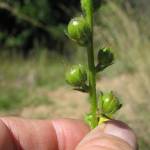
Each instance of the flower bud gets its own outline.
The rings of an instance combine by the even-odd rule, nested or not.
[[[112,53],[110,48],[102,48],[104,49],[100,49],[98,53],[98,62],[102,65],[106,65],[104,66],[108,65],[111,65],[114,59],[113,53]]]
[[[110,116],[114,114],[116,111],[120,109],[122,105],[119,100],[113,93],[114,92],[111,92],[103,94],[99,97],[99,106],[102,112],[102,114],[107,115],[105,116]]]
[[[104,48],[99,50],[97,59],[98,59],[97,71],[100,71],[111,65],[113,63],[114,57],[113,53],[112,53],[110,48]]]
[[[82,65],[75,65],[77,66],[73,66],[70,71],[66,73],[66,79],[67,83],[73,86],[80,87],[80,86],[84,86],[87,79],[87,73],[85,67]]]
[[[68,36],[73,40],[77,42],[82,45],[84,45],[89,41],[90,31],[90,30],[87,23],[85,18],[81,16],[82,17],[77,17],[71,20],[68,25]]]

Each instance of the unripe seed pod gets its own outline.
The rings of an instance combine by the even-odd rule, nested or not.
[[[116,111],[120,109],[122,105],[119,100],[113,93],[114,92],[111,92],[103,94],[99,97],[99,106],[102,112],[102,114],[107,115],[105,116],[110,116],[114,114]]]
[[[107,66],[111,65],[114,59],[113,53],[112,53],[110,48],[102,48],[104,49],[100,49],[98,53],[98,63],[102,66]]]
[[[71,20],[68,25],[68,36],[73,40],[77,42],[82,45],[85,45],[89,40],[90,30],[87,23],[85,18],[81,16],[82,17],[77,17]]]
[[[84,86],[87,79],[87,74],[86,70],[84,66],[80,64],[80,65],[73,66],[70,71],[66,73],[66,79],[67,83],[73,86],[78,87]]]
[[[96,71],[98,72],[103,70],[107,67],[111,65],[112,65],[113,61],[114,61],[114,57],[113,53],[112,53],[110,48],[103,48],[99,50],[97,60],[98,58],[98,63],[96,67]]]

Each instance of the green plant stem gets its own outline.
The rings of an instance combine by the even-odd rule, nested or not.
[[[90,42],[87,47],[88,61],[88,67],[89,73],[88,71],[89,87],[89,93],[91,105],[91,112],[93,117],[92,122],[92,128],[95,128],[96,127],[98,122],[97,121],[97,108],[96,91],[96,73],[94,60],[94,56],[93,39],[93,5],[92,0],[89,0],[89,7],[87,15],[87,21],[89,25],[91,32],[90,38]]]
[[[91,105],[91,112],[93,117],[92,124],[92,128],[95,128],[97,125],[97,107],[96,92],[96,74],[94,62],[93,46],[93,42],[91,42],[91,43],[87,49],[88,53],[88,66],[89,70],[88,74],[89,82],[89,93]]]

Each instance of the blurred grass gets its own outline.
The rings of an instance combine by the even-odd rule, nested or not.
[[[35,86],[47,86],[50,88],[54,88],[61,83],[65,83],[63,81],[63,70],[65,66],[65,60],[64,60],[59,56],[57,56],[53,54],[51,54],[51,57],[44,49],[41,53],[43,54],[38,54],[36,57],[25,60],[22,58],[17,56],[9,59],[7,57],[3,56],[1,56],[0,63],[2,64],[0,70],[0,80],[2,81],[1,84],[3,85],[7,85],[11,86],[11,85],[15,86],[19,86],[24,85],[25,87],[31,85],[31,88]],[[59,79],[54,82],[51,81],[54,81],[56,78],[56,74],[60,74]]]
[[[99,44],[103,47],[107,46],[112,47],[115,53],[117,60],[113,66],[103,74],[110,77],[118,76],[118,74],[130,74],[134,77],[129,80],[129,76],[128,78],[129,82],[125,82],[123,90],[121,87],[119,93],[123,92],[122,97],[124,101],[124,106],[128,107],[126,111],[121,113],[123,114],[119,118],[129,123],[132,128],[136,131],[139,139],[139,149],[144,150],[150,150],[150,141],[149,143],[150,133],[149,126],[150,118],[149,114],[150,112],[150,108],[148,104],[150,96],[149,83],[150,85],[150,58],[149,60],[150,52],[150,42],[149,35],[150,37],[149,30],[149,21],[141,27],[139,22],[137,22],[131,14],[131,10],[127,13],[122,10],[118,5],[112,2],[109,2],[108,5],[104,5],[98,13],[96,14],[97,20],[95,28],[95,33],[100,33],[95,35],[96,40],[95,44],[97,49],[98,49]],[[130,106],[132,111],[128,111]],[[131,113],[131,112],[133,112],[133,118]],[[148,16],[142,16],[146,18]],[[146,32],[143,32],[143,28]]]
[[[12,56],[9,60],[5,55],[1,55],[0,60],[1,67],[0,68],[0,111],[4,115],[19,115],[19,114],[23,107],[31,106],[35,106],[53,104],[53,102],[47,97],[48,96],[43,94],[45,90],[53,90],[60,85],[62,85],[66,82],[64,80],[65,64],[68,64],[61,57],[54,54],[49,55],[45,50],[42,50],[36,57],[25,60],[19,56],[13,57]]]
[[[118,93],[121,95],[124,102],[124,106],[123,110],[118,117],[120,119],[127,122],[138,134],[140,149],[143,150],[150,150],[150,141],[149,143],[150,133],[149,127],[150,117],[149,115],[150,111],[149,101],[150,93],[149,87],[150,83],[150,58],[149,60],[150,52],[150,38],[149,32],[143,32],[149,30],[147,25],[144,26],[142,31],[142,26],[129,15],[130,13],[124,12],[117,4],[110,2],[108,4],[103,6],[95,15],[96,19],[95,26],[95,55],[99,47],[112,47],[116,56],[116,61],[114,65],[102,73],[99,79],[106,78],[108,83],[108,90],[110,86],[113,90],[116,86],[120,87]],[[65,91],[57,93],[57,88],[65,85],[64,76],[65,71],[72,63],[85,62],[86,58],[85,52],[83,48],[79,48],[74,54],[74,58],[71,62],[55,54],[48,54],[43,48],[35,57],[25,60],[20,57],[16,57],[8,58],[5,54],[0,56],[0,111],[1,115],[8,115],[23,116],[22,111],[27,108],[31,108],[29,115],[32,119],[33,115],[33,109],[40,107],[35,118],[43,118],[54,117],[54,111],[59,110],[59,117],[62,117],[64,113],[68,111],[69,114],[72,114],[74,106],[76,111],[78,104],[73,102],[69,103],[54,100],[53,97],[49,97],[49,92],[54,90],[54,96],[59,95],[57,96],[61,99],[64,92],[66,93],[67,97],[70,94]],[[42,116],[42,111],[50,108],[47,106],[51,106],[50,114],[46,113],[46,115]],[[79,113],[83,111],[83,108],[79,108]],[[100,86],[104,87],[106,83],[105,82]],[[72,94],[68,99],[73,99]],[[66,105],[62,104],[66,103]]]

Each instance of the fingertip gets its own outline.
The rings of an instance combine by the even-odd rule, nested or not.
[[[130,128],[125,124],[119,121],[111,120],[101,126],[98,127],[91,131],[80,143],[77,147],[76,150],[84,150],[84,149],[88,150],[90,146],[90,150],[103,150],[107,149],[118,150],[122,149],[123,150],[136,150],[137,148],[136,136],[135,135],[131,128]]]
[[[137,138],[133,130],[126,124],[120,121],[114,120],[109,120],[106,124],[104,129],[104,133],[115,136],[123,140],[128,143],[132,148],[133,146],[133,149],[136,149],[137,147]]]

